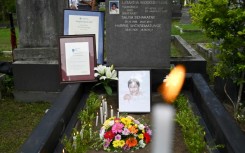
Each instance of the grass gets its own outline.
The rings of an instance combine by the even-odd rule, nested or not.
[[[189,24],[187,25],[182,25],[177,21],[173,21],[172,23],[171,34],[174,35],[179,35],[185,40],[194,48],[196,48],[196,44],[199,43],[209,43],[213,41],[213,40],[205,36],[206,35],[202,32],[188,32],[180,33],[179,29],[175,27],[176,25],[182,27],[180,26],[184,26],[186,29],[190,29],[196,27],[196,25]]]
[[[31,132],[37,125],[40,121],[40,119],[44,116],[45,112],[46,109],[50,107],[50,103],[44,102],[29,103],[17,102],[12,99],[5,99],[0,101],[0,152],[5,153],[10,153],[17,152],[18,150],[24,142],[28,137]]]
[[[11,45],[11,33],[9,28],[0,28],[0,43],[1,41],[0,46],[0,51],[8,51],[12,50]],[[19,31],[18,28],[16,28],[15,32],[16,34],[17,39],[19,35]],[[18,38],[17,41],[18,43]]]

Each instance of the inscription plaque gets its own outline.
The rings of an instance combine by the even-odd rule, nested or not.
[[[154,68],[158,68],[169,67],[169,63],[171,35],[171,2],[168,0],[110,0],[106,2],[106,28],[107,60],[108,64],[113,64],[118,67],[125,67]],[[118,14],[114,13],[115,14],[110,13],[111,7],[113,3],[117,4],[118,10],[120,10]]]

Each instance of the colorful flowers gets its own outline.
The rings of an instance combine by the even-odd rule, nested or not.
[[[112,117],[105,121],[100,131],[100,137],[103,141],[104,150],[111,152],[132,151],[142,148],[144,148],[151,140],[151,136],[152,132],[148,126],[141,123],[137,120],[130,116],[126,116],[128,117],[119,117],[121,118]]]

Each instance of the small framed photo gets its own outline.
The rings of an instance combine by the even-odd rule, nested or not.
[[[60,67],[61,79],[61,83],[72,82],[92,82],[96,81],[95,77],[94,76],[94,68],[96,65],[95,41],[95,35],[76,35],[72,36],[61,36],[59,39],[59,44],[60,58],[59,63]]]
[[[118,73],[119,80],[118,81],[118,86],[119,112],[136,112],[134,113],[141,112],[150,112],[151,108],[151,93],[150,70],[119,70]]]
[[[119,14],[119,1],[109,1],[109,14]]]
[[[95,36],[95,38],[97,61],[98,64],[103,64],[104,60],[104,52],[103,54],[104,46],[104,12],[89,11],[85,11],[68,9],[66,10],[64,10],[64,35],[73,35],[90,34],[94,34]]]

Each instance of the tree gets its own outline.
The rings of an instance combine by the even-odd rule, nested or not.
[[[193,22],[197,24],[204,29],[208,37],[219,40],[220,44],[219,46],[220,54],[218,55],[219,61],[215,67],[215,71],[214,75],[220,77],[224,79],[232,79],[239,87],[237,102],[233,102],[229,96],[226,91],[226,84],[224,90],[228,97],[231,101],[234,107],[235,115],[238,111],[238,107],[241,102],[243,87],[245,80],[244,76],[245,70],[245,0],[199,0],[198,3],[193,4],[190,12],[192,16]]]
[[[16,0],[0,0],[0,5],[1,3],[0,7],[0,11],[1,9],[0,14],[0,20],[5,21],[7,20],[8,13],[10,12],[15,13],[16,11]]]

